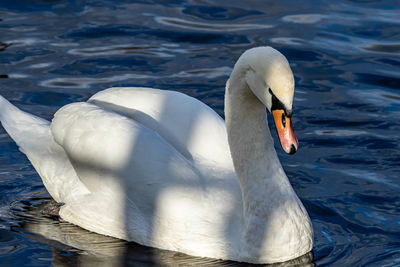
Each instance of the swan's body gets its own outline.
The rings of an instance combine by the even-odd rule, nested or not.
[[[271,109],[271,96],[263,93],[259,87],[270,87],[285,109],[285,113],[291,113],[293,90],[293,77],[286,59],[277,51],[267,46],[248,50],[239,60],[226,86],[225,105],[226,123],[211,109],[196,99],[177,92],[145,88],[113,88],[97,93],[88,102],[71,104],[59,109],[51,123],[19,110],[0,96],[0,119],[5,129],[28,157],[42,178],[47,189],[55,201],[65,203],[60,210],[60,216],[65,220],[92,231],[154,247],[182,252],[193,255],[258,263],[282,262],[302,255],[312,250],[312,226],[306,211],[294,192],[283,170],[276,154],[266,120],[265,106]],[[281,88],[273,89],[277,82]]]

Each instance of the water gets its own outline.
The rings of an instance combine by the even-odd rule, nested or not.
[[[200,99],[222,115],[224,84],[238,56],[248,48],[261,45],[270,45],[280,50],[290,60],[296,81],[293,122],[301,149],[293,156],[288,156],[277,146],[278,153],[295,190],[309,211],[315,233],[314,255],[311,265],[322,266],[398,266],[400,262],[400,154],[399,150],[400,80],[400,3],[396,1],[231,1],[159,1],[44,1],[14,1],[2,0],[0,6],[0,93],[24,110],[50,120],[57,109],[68,103],[85,100],[95,92],[113,86],[147,86],[180,91]],[[198,258],[144,247],[91,233],[69,224],[41,215],[40,208],[50,200],[37,173],[0,126],[0,265],[61,266],[74,264],[110,266],[120,264],[238,265],[234,263]],[[309,256],[301,264],[311,261]]]

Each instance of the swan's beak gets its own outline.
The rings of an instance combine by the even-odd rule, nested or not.
[[[281,145],[285,152],[289,154],[293,154],[297,151],[298,145],[298,141],[295,135],[290,117],[287,117],[283,109],[278,109],[276,110],[272,110],[273,117],[275,122],[275,124],[279,137]]]

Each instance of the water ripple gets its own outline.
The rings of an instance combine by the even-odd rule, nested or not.
[[[173,57],[174,55],[170,53],[164,52],[170,49],[165,49],[161,47],[153,46],[126,44],[123,45],[115,45],[98,47],[82,48],[78,48],[69,50],[68,53],[75,55],[94,56],[96,57],[105,55],[109,56],[116,55],[122,55],[126,54],[147,56],[160,57]]]
[[[369,44],[368,46],[362,47],[361,48],[368,51],[376,52],[381,53],[396,54],[400,54],[400,44],[396,43],[392,43],[394,44]]]
[[[321,14],[299,14],[295,15],[291,15],[285,16],[281,19],[286,22],[290,22],[300,24],[313,24],[321,21],[322,19],[326,18],[330,17],[329,16]]]
[[[108,77],[103,77],[95,78],[89,77],[71,78],[73,77],[65,78],[57,78],[46,80],[41,82],[40,85],[45,87],[60,88],[90,88],[91,85],[96,84],[100,84],[114,82],[118,82],[127,80],[132,79],[147,79],[152,76],[140,74],[122,74],[120,75],[116,75]]]
[[[377,106],[382,107],[389,107],[393,105],[395,105],[399,106],[400,104],[400,95],[393,92],[385,92],[381,90],[371,89],[358,90],[354,89],[355,90],[350,90],[349,93],[366,102],[372,103]],[[381,85],[384,83],[377,83]]]
[[[271,42],[279,44],[287,45],[291,45],[298,46],[304,45],[305,41],[299,38],[291,37],[273,37],[275,38],[270,38]]]
[[[200,22],[190,21],[183,19],[171,17],[163,17],[159,16],[154,19],[159,23],[168,26],[172,26],[181,28],[201,31],[222,32],[240,31],[247,30],[251,30],[268,29],[273,27],[273,25],[266,25],[268,24],[263,25],[257,24],[230,24],[212,23]]]
[[[55,63],[51,62],[44,62],[46,63],[41,63],[33,64],[30,66],[29,67],[29,68],[36,69],[46,68],[51,66]]]
[[[361,179],[363,179],[372,182],[381,184],[397,190],[399,190],[400,186],[394,183],[387,179],[382,175],[377,173],[375,173],[368,171],[353,169],[349,170],[344,170],[340,172],[345,175],[349,175],[356,178]]]
[[[76,77],[56,78],[45,80],[40,82],[40,86],[48,87],[53,88],[90,88],[91,85],[98,84],[104,84],[129,80],[134,79],[134,80],[141,79],[149,79],[172,78],[194,78],[205,77],[209,79],[214,79],[220,77],[228,77],[232,69],[229,67],[221,67],[217,68],[211,68],[193,69],[185,71],[178,72],[178,73],[165,76],[154,76],[142,74],[123,74],[106,77],[92,78],[94,77]],[[26,75],[13,74],[9,77],[16,78],[26,78]]]
[[[31,37],[33,38],[21,38],[9,40],[6,42],[10,45],[17,46],[32,46],[34,45],[46,43],[47,41],[42,39]]]
[[[12,44],[8,44],[6,43],[0,42],[0,52],[4,51],[5,49],[11,45]]]
[[[192,77],[190,78],[201,77],[206,77],[210,79],[213,79],[219,77],[224,76],[228,77],[232,70],[232,68],[226,66],[224,67],[216,68],[212,68],[194,69],[186,71],[182,71],[178,73],[171,76],[172,77],[185,78]]]
[[[332,129],[328,130],[318,130],[314,131],[315,134],[319,136],[333,136],[346,137],[353,136],[364,135],[368,134],[367,132],[363,131],[350,130],[336,129]],[[309,133],[307,134],[311,134],[313,133]]]

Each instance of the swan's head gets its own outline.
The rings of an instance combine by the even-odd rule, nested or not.
[[[294,77],[288,62],[284,55],[270,47],[258,47],[246,51],[240,58],[238,63],[242,62],[246,67],[245,80],[251,90],[267,108],[272,113],[281,144],[285,152],[293,155],[297,150],[298,146],[298,142],[293,129],[291,120],[292,112],[292,107],[294,92]]]

